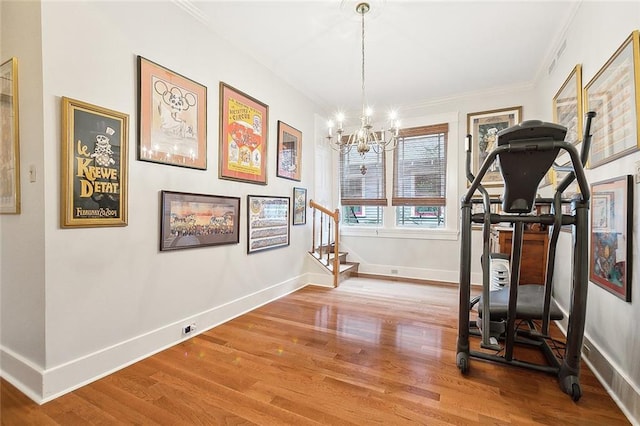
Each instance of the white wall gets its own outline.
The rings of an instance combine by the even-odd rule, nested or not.
[[[631,293],[633,302],[628,303],[607,292],[593,282],[589,284],[585,340],[591,351],[587,358],[614,395],[621,403],[630,418],[640,423],[640,366],[637,355],[640,351],[640,336],[634,326],[640,322],[640,276],[638,272],[640,243],[639,227],[640,223],[640,196],[637,183],[634,187],[634,210],[632,242],[633,248],[633,257],[629,259],[632,269]],[[566,42],[566,47],[556,62],[556,66],[550,74],[545,73],[539,80],[539,101],[547,108],[542,108],[545,120],[552,120],[551,100],[576,64],[582,64],[582,80],[585,87],[589,82],[633,30],[640,29],[640,2],[582,2],[566,33],[566,38],[558,43]],[[555,283],[556,297],[565,310],[569,308],[571,272],[568,268],[571,239],[569,234],[563,233],[559,242],[556,278]],[[620,159],[586,171],[588,182],[593,183],[607,179],[635,173],[635,162],[640,161],[640,152],[635,152]]]
[[[292,227],[290,247],[247,255],[246,198],[248,194],[291,196],[293,186],[307,187],[313,198],[315,105],[262,67],[239,53],[172,2],[112,2],[18,2],[3,6],[3,29],[14,29],[24,40],[35,35],[33,49],[23,44],[17,48],[25,73],[30,64],[25,57],[34,56],[34,79],[42,82],[31,89],[41,96],[22,100],[23,111],[22,132],[33,127],[36,133],[32,138],[23,134],[23,164],[38,164],[40,199],[27,193],[22,215],[12,218],[3,217],[3,265],[16,265],[2,270],[3,355],[41,375],[41,383],[18,383],[34,399],[43,401],[181,340],[181,325],[196,321],[199,332],[307,284],[304,253],[311,246],[309,225]],[[62,95],[130,114],[128,227],[60,229],[59,224],[60,188],[61,100]],[[207,135],[208,146],[206,171],[136,161],[137,127],[137,84],[136,55],[141,55],[208,87]],[[268,186],[218,180],[219,84],[222,80],[269,105]],[[159,253],[159,193],[161,189],[241,197],[240,244]],[[285,121],[303,132],[302,182],[275,177],[277,120]],[[27,315],[28,332],[14,330],[8,323],[16,324]],[[11,375],[9,364],[3,364],[3,375]],[[25,222],[20,229],[12,227],[16,222]]]
[[[7,380],[19,379],[25,392],[41,386],[41,371],[45,363],[45,253],[44,220],[45,215],[43,171],[44,167],[43,144],[42,77],[40,6],[35,2],[23,2],[3,1],[0,5],[2,13],[0,62],[16,56],[18,64],[21,176],[21,215],[0,215],[0,242],[2,257],[0,273],[0,310],[1,336],[0,367]],[[36,168],[36,182],[30,182],[28,172],[30,165]],[[51,207],[54,215],[57,211],[55,207]]]

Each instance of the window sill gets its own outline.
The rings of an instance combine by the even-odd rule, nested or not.
[[[448,229],[387,229],[372,227],[371,228],[346,226],[343,225],[340,229],[340,234],[344,236],[351,236],[377,238],[413,239],[420,240],[457,240],[459,236],[459,231]]]

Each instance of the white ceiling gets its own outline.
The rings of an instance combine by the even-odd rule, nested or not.
[[[564,30],[578,3],[574,1],[430,1],[370,0],[371,10],[365,17],[365,59],[366,91],[368,102],[374,107],[387,109],[420,104],[497,88],[530,85],[539,73],[547,71],[552,56],[561,44]],[[331,113],[341,109],[346,111],[359,110],[361,102],[361,16],[355,11],[357,0],[275,1],[215,1],[175,0],[178,4],[209,26],[211,30],[253,57]]]

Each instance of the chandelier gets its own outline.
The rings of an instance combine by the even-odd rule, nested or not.
[[[372,119],[372,109],[366,105],[365,82],[365,21],[364,16],[370,9],[370,4],[363,2],[356,5],[356,12],[361,15],[362,60],[361,81],[361,95],[362,105],[361,124],[358,130],[348,135],[344,135],[344,114],[340,113],[336,116],[337,126],[334,137],[333,130],[335,124],[332,120],[328,122],[328,134],[327,138],[331,148],[343,154],[350,152],[354,147],[362,157],[372,149],[376,153],[393,150],[397,147],[397,141],[400,122],[396,119],[396,115],[393,111],[389,116],[389,123],[387,129],[382,129],[378,131],[373,130]],[[363,164],[363,174],[366,173],[366,168]]]

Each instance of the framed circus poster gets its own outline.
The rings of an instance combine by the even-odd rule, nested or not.
[[[625,41],[585,87],[586,111],[595,111],[596,115],[591,128],[592,138],[588,166],[594,168],[629,154],[638,150],[640,143],[638,128],[640,121],[639,105],[640,100],[640,32],[636,29]]]
[[[620,177],[592,184],[591,189],[591,239],[590,262],[590,280],[601,287],[627,302],[631,302],[632,246],[633,202],[633,182],[631,174]]]
[[[268,106],[254,98],[222,82],[220,82],[220,113],[219,178],[263,185],[267,185],[267,173],[266,168],[268,137]]]
[[[18,62],[16,58],[11,58],[0,65],[0,194],[0,214],[19,214],[21,209],[20,196],[20,164],[19,131],[18,96]]]
[[[522,106],[473,113],[467,114],[467,134],[470,134],[472,138],[472,172],[476,175],[490,152],[497,147],[497,133],[502,130],[517,124],[522,120]],[[482,184],[487,187],[498,186],[503,186],[503,180],[498,165],[497,161],[494,161],[482,179]]]
[[[290,242],[290,198],[281,196],[268,196],[248,195],[247,202],[248,247],[247,251],[249,254],[270,249],[281,247],[288,246]]]
[[[280,177],[297,181],[301,181],[302,139],[302,132],[281,121],[278,121],[277,168],[277,176]]]
[[[138,55],[138,72],[139,76],[138,97],[139,118],[138,123],[139,136],[138,153],[138,160],[204,170],[207,168],[207,128],[206,124],[207,114],[207,88],[198,83]]]
[[[209,246],[239,243],[240,198],[236,197],[166,191],[161,191],[161,217],[160,250],[164,251]]]
[[[62,111],[61,222],[62,228],[88,227],[127,226],[128,163],[128,141],[129,115],[66,97],[62,97]]]

